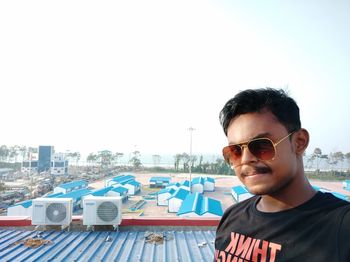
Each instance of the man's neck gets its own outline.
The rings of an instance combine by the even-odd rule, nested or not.
[[[316,192],[308,182],[298,187],[297,186],[298,190],[293,189],[296,187],[290,187],[286,188],[280,192],[275,194],[269,195],[263,195],[257,204],[257,210],[264,212],[277,212],[289,209],[294,208],[306,202],[312,198],[316,193]]]

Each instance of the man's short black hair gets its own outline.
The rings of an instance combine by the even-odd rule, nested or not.
[[[221,111],[219,116],[221,124],[226,135],[228,127],[232,119],[243,114],[261,112],[265,110],[269,111],[274,114],[278,121],[285,126],[288,132],[292,132],[300,129],[301,125],[299,113],[299,108],[295,101],[290,97],[289,97],[283,89],[261,88],[263,89],[250,89],[242,91],[227,102]]]

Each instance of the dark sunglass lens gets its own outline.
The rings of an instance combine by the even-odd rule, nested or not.
[[[274,158],[275,152],[274,145],[273,147],[272,141],[271,141],[268,139],[258,139],[251,141],[248,145],[248,147],[251,153],[258,158],[262,160],[270,160]]]
[[[240,160],[241,154],[241,147],[237,145],[231,145],[223,148],[223,156],[226,162],[227,161],[230,165],[232,162],[236,162],[239,158]]]

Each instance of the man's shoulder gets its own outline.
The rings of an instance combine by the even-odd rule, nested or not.
[[[332,194],[333,193],[323,192],[318,192],[317,197],[317,201],[318,205],[320,205],[324,207],[343,208],[347,209],[350,208],[350,202],[339,198]]]

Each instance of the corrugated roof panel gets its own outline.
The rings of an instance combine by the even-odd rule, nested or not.
[[[38,232],[34,231],[0,230],[0,260],[5,261],[112,261],[205,261],[213,261],[215,232],[214,230],[182,231],[161,231],[157,232],[143,231],[109,231],[91,232],[44,231],[38,236]],[[51,241],[51,243],[34,248],[26,247],[22,242],[28,239],[37,237]],[[162,242],[158,242],[151,238],[153,236],[164,238]]]
[[[88,184],[88,182],[84,180],[77,180],[79,181],[74,181],[62,184],[61,184],[58,186],[57,187],[63,188],[67,189],[72,188],[79,186],[84,185],[84,186]]]

